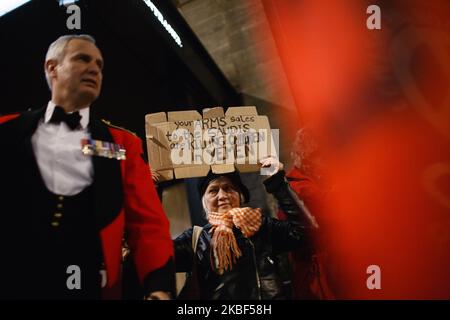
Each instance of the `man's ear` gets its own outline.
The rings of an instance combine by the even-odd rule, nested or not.
[[[56,60],[54,59],[50,59],[45,62],[45,69],[50,78],[51,79],[56,78],[57,74],[56,68],[58,64]]]

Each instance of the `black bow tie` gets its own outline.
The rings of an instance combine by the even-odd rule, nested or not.
[[[50,123],[54,123],[58,124],[63,121],[68,125],[71,130],[74,130],[80,126],[80,120],[82,117],[79,113],[78,111],[68,114],[65,112],[63,108],[59,106],[55,106],[52,116],[50,120]]]

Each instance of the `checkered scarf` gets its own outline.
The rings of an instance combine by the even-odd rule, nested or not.
[[[260,207],[255,209],[249,207],[243,208],[234,208],[225,213],[210,212],[208,216],[208,220],[212,227],[211,231],[212,235],[211,247],[213,251],[214,263],[219,274],[223,274],[227,270],[231,270],[236,261],[236,259],[242,256],[242,254],[238,246],[232,230],[233,226],[235,226],[242,232],[244,236],[248,238],[255,234],[260,228],[262,221],[262,215]]]

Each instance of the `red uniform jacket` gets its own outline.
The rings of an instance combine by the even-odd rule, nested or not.
[[[108,125],[91,116],[89,126],[92,139],[112,142],[123,145],[126,151],[126,159],[122,161],[93,156],[95,203],[95,210],[98,221],[102,243],[104,261],[107,273],[107,287],[116,287],[120,279],[120,270],[122,250],[122,240],[125,233],[136,267],[138,276],[142,283],[153,272],[166,266],[173,256],[173,246],[169,230],[169,223],[163,209],[152,181],[150,168],[142,158],[143,151],[140,139],[128,131]],[[11,141],[30,138],[46,108],[34,111],[28,111],[21,114],[9,115],[0,117],[0,132],[7,139]]]
[[[305,299],[309,300],[314,299],[334,299],[334,294],[329,285],[329,281],[326,272],[325,259],[326,250],[320,246],[317,238],[316,241],[316,247],[311,256],[305,258],[301,251],[295,251],[291,253],[292,271],[293,299]],[[309,177],[301,173],[297,168],[293,168],[286,176],[293,191],[303,200],[305,205],[317,219],[320,227],[323,219],[321,204],[323,203],[323,193],[317,184]],[[284,213],[279,211],[279,219],[285,219]]]

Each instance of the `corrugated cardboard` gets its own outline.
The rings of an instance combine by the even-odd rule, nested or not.
[[[267,116],[258,115],[255,106],[244,106],[240,107],[229,107],[225,114],[222,107],[203,109],[203,115],[194,110],[174,112],[163,112],[146,115],[146,139],[148,156],[151,168],[158,172],[162,181],[174,179],[206,176],[210,168],[216,173],[223,173],[233,171],[236,166],[241,172],[250,172],[259,171],[258,160],[268,155],[277,156],[275,147],[271,137],[270,125]],[[189,133],[191,141],[175,135],[177,129],[185,129],[185,138],[189,138],[187,133]],[[240,159],[222,156],[228,151],[233,151],[235,156],[239,153]],[[226,130],[233,130],[239,134],[232,138],[228,135],[222,133],[230,132]],[[214,160],[209,163],[209,155],[213,156]],[[209,138],[205,139],[205,131]],[[223,142],[228,140],[228,146]],[[185,157],[176,157],[181,154]]]

